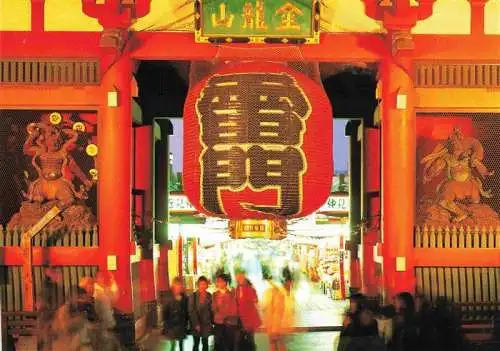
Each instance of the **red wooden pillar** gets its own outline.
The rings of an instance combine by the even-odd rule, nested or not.
[[[105,72],[101,82],[101,89],[103,98],[98,117],[98,143],[99,147],[98,164],[99,177],[98,186],[98,204],[99,246],[100,252],[99,269],[103,271],[111,271],[114,275],[119,288],[119,297],[115,306],[121,313],[129,314],[133,312],[130,264],[130,249],[131,235],[132,141],[131,82],[132,78],[133,62],[125,54]]]
[[[414,91],[413,84],[410,74],[411,70],[411,59],[399,53],[394,57],[387,57],[381,64],[382,100],[382,124],[381,128],[382,152],[382,203],[383,267],[386,298],[390,298],[396,294],[403,291],[413,292],[415,284],[414,271],[412,256],[415,208],[416,156],[416,121],[414,107]]]
[[[44,30],[45,11],[45,0],[31,0],[31,31],[34,32],[43,32]]]
[[[488,0],[469,0],[471,5],[471,34],[474,35],[480,35],[478,36],[484,35],[484,21],[485,15],[484,17],[485,6]]]
[[[369,296],[373,296],[379,293],[376,270],[376,264],[374,260],[374,249],[378,236],[378,229],[380,206],[380,130],[375,128],[365,128],[364,133],[363,148],[364,146],[363,157],[364,169],[363,190],[365,197],[365,210],[367,214],[367,220],[366,227],[361,237],[362,245],[361,267],[363,292]]]
[[[169,247],[168,243],[166,244],[156,245],[158,248],[159,258],[158,256],[157,273],[157,292],[158,298],[161,298],[161,295],[169,289],[170,282],[169,281],[169,274],[168,267],[169,269],[168,260],[168,255]]]

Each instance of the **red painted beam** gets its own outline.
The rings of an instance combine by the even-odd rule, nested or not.
[[[346,34],[322,33],[320,44],[296,46],[292,45],[241,44],[227,44],[219,45],[194,43],[194,33],[164,32],[138,32],[133,45],[132,58],[144,60],[178,60],[241,59],[295,60],[329,62],[372,62],[380,59],[387,53],[383,34],[352,33]],[[100,56],[99,40],[100,32],[0,32],[0,58],[96,58]],[[415,60],[452,61],[497,61],[500,56],[500,36],[432,35],[414,35],[416,49],[413,56]]]
[[[69,109],[92,110],[96,110],[103,98],[99,86],[72,86],[50,85],[28,85],[6,84],[0,84],[1,93],[0,96],[0,108],[5,109],[23,107],[21,108],[38,109],[44,108],[49,109]]]
[[[415,60],[444,61],[463,61],[470,62],[474,61],[487,62],[498,62],[500,55],[500,36],[496,35],[482,36],[448,35],[414,35],[415,51],[413,56]]]
[[[498,249],[490,248],[478,248],[474,249],[466,248],[449,248],[445,249],[441,248],[415,248],[413,254],[414,266],[433,267],[487,267],[500,266],[500,253]]]
[[[33,266],[49,265],[58,266],[93,266],[98,265],[99,249],[98,247],[51,247],[47,248],[37,247],[33,247]],[[14,247],[0,247],[0,265],[11,266],[23,266],[24,259],[21,247]]]
[[[263,59],[287,61],[299,60],[312,61],[329,61],[344,62],[361,61],[377,61],[384,52],[383,37],[377,34],[321,34],[321,44],[302,45],[238,44],[219,44],[195,43],[194,33],[154,32],[142,32],[136,34],[138,41],[137,45],[133,51],[132,56],[137,59],[152,60],[204,60],[217,58],[223,60],[236,59],[240,60],[249,59]]]
[[[9,32],[4,31],[0,33],[0,58],[16,58],[16,59],[29,58],[99,58],[100,54],[99,42],[101,33],[97,32]]]

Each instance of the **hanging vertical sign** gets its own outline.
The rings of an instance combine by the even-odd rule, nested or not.
[[[330,193],[333,169],[332,152],[332,113],[329,101],[321,86],[308,77],[284,65],[275,63],[239,63],[227,65],[201,81],[190,90],[185,106],[184,151],[184,188],[189,200],[199,211],[212,216],[235,219],[254,218],[277,218],[300,217],[310,214],[323,205]]]

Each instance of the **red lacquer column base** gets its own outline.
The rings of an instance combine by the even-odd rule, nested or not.
[[[413,292],[415,285],[413,258],[413,239],[415,208],[416,150],[416,121],[414,107],[414,89],[410,74],[411,62],[410,58],[399,57],[386,59],[381,65],[382,93],[382,110],[383,114],[381,131],[382,143],[382,203],[383,269],[386,298],[389,302],[394,295],[403,291]]]
[[[119,296],[115,306],[121,313],[129,313],[133,312],[130,264],[131,221],[132,157],[132,135],[131,90],[132,71],[133,63],[128,57],[124,56],[105,73],[101,83],[102,102],[98,116],[98,143],[99,147],[98,164],[99,179],[98,184],[98,210],[99,232],[99,270],[105,272],[109,270],[115,277],[119,290]],[[116,260],[116,267],[112,266]]]

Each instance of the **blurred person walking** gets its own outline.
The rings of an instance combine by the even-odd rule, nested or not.
[[[406,291],[397,295],[395,299],[395,306],[396,314],[393,323],[393,336],[389,346],[389,351],[419,351],[417,322],[414,299],[412,295]]]
[[[461,331],[461,323],[459,311],[455,304],[445,297],[440,297],[436,299],[435,306],[435,310],[433,316],[433,320],[436,330],[436,350],[453,350],[460,351],[467,350],[469,346],[464,337]]]
[[[437,346],[437,338],[436,327],[433,309],[431,304],[424,295],[420,294],[415,296],[415,301],[416,321],[418,332],[418,340],[419,350],[434,351],[438,351]]]
[[[291,332],[295,322],[295,300],[292,291],[292,286],[293,280],[292,275],[288,268],[284,268],[282,275],[282,287],[272,281],[272,277],[268,270],[263,269],[263,276],[268,282],[269,286],[264,295],[263,307],[264,317],[264,323],[265,329],[268,335],[272,351],[286,351],[286,336]]]
[[[212,329],[213,316],[212,313],[212,295],[207,291],[209,283],[208,279],[202,275],[198,280],[197,283],[198,290],[189,298],[189,318],[194,342],[193,347],[193,351],[198,351],[201,340],[203,351],[208,351],[209,349],[208,339]]]
[[[296,318],[296,302],[295,297],[293,291],[294,275],[288,267],[284,267],[282,274],[282,279],[284,291],[285,298],[284,311],[282,321],[282,328],[285,334],[285,335],[291,332],[295,326]]]
[[[102,326],[108,330],[112,330],[116,326],[116,322],[114,314],[113,304],[115,300],[115,293],[111,291],[111,286],[116,283],[112,277],[98,271],[96,279],[86,276],[81,278],[79,284],[79,288],[86,292],[87,298],[91,300],[94,303],[96,312],[101,320]],[[79,295],[83,299],[83,293]]]
[[[85,289],[78,287],[76,296],[58,308],[54,314],[53,319],[49,322],[50,328],[49,334],[43,335],[43,343],[38,349],[44,351],[56,351],[60,350],[71,351],[120,351],[120,345],[115,335],[106,328],[103,323],[104,318],[99,315],[92,298]]]
[[[229,275],[220,272],[216,278],[216,283],[217,291],[213,294],[212,301],[212,307],[215,332],[215,351],[232,351],[237,350],[237,335],[238,321],[236,301],[234,294],[229,288],[230,279]]]
[[[255,332],[261,324],[261,320],[257,306],[258,302],[258,298],[256,290],[246,276],[246,272],[240,268],[236,272],[236,278],[237,286],[235,292],[238,311],[238,316],[240,320],[239,351],[256,351],[255,336]]]
[[[346,312],[340,337],[338,349],[340,351],[371,350],[384,350],[385,346],[383,341],[379,334],[378,325],[371,308],[369,307],[367,298],[361,294],[354,294],[349,297],[350,303],[349,310]]]
[[[45,343],[50,342],[48,336],[51,330],[51,322],[54,316],[54,311],[58,306],[54,292],[61,283],[62,281],[62,273],[55,269],[48,267],[44,267],[44,277],[41,294],[37,302],[37,309],[40,313],[37,323],[38,341],[37,340],[38,349],[42,349],[46,346]]]
[[[178,344],[180,351],[184,351],[183,342],[187,334],[188,314],[188,300],[185,294],[185,289],[183,281],[177,276],[172,282],[171,289],[166,293],[163,304],[163,334],[166,339],[166,351],[176,351],[176,344]]]
[[[286,350],[284,339],[284,332],[282,328],[282,324],[285,310],[285,296],[284,289],[279,286],[272,280],[272,276],[269,270],[263,267],[263,278],[267,281],[268,287],[265,291],[264,294],[262,306],[263,314],[263,322],[264,328],[269,338],[270,345],[272,351],[279,351]]]
[[[383,306],[379,308],[376,314],[375,318],[377,323],[379,334],[383,341],[385,345],[386,345],[392,341],[393,333],[393,321],[396,313],[393,305]]]
[[[347,310],[344,315],[343,323],[343,327],[340,336],[340,341],[339,350],[342,350],[343,345],[348,343],[351,337],[355,336],[359,323],[359,319],[362,306],[366,303],[366,297],[359,293],[354,293],[349,296],[349,306]]]

